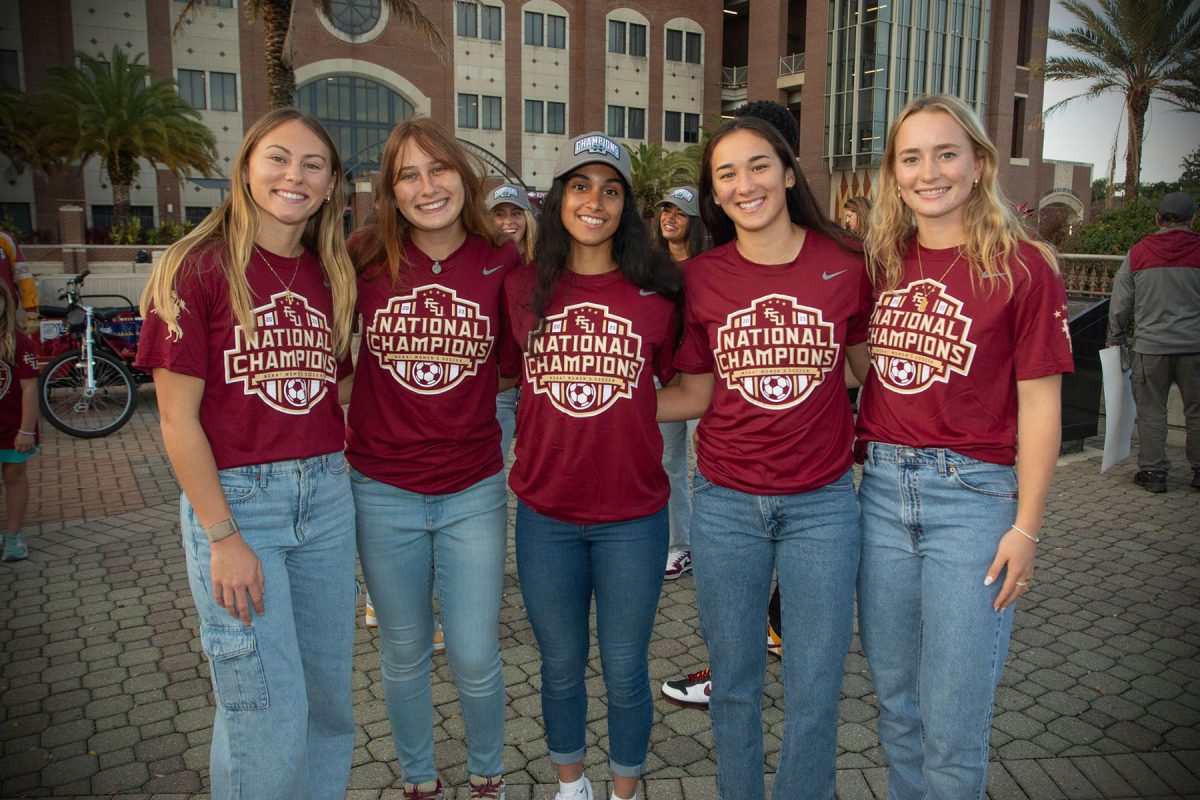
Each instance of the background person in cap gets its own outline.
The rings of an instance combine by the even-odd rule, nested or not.
[[[609,753],[614,798],[633,798],[644,767],[653,717],[648,665],[648,649],[661,588],[668,541],[668,485],[657,424],[655,379],[668,383],[679,329],[680,273],[673,263],[652,243],[630,188],[630,154],[602,133],[588,133],[564,144],[540,220],[536,262],[510,274],[505,286],[512,328],[503,373],[524,372],[510,487],[517,496],[516,555],[521,591],[541,655],[541,700],[549,753],[560,780],[556,800],[594,800],[583,770],[588,720],[585,675],[589,650],[589,609],[595,596],[597,635],[607,698]]]
[[[670,189],[658,203],[658,224],[654,232],[654,240],[667,250],[672,259],[679,264],[701,253],[705,248],[705,231],[700,217],[698,190],[692,186],[678,186]]]
[[[502,184],[487,194],[486,209],[491,212],[492,220],[501,236],[513,242],[521,253],[525,262],[529,264],[534,259],[537,224],[527,193],[524,188],[511,184]],[[514,386],[498,393],[496,400],[496,415],[501,427],[501,453],[506,462],[515,429],[517,404],[519,399],[519,390]]]
[[[1177,384],[1183,401],[1186,424],[1186,454],[1193,471],[1191,486],[1200,489],[1200,234],[1191,229],[1196,208],[1192,197],[1182,191],[1163,196],[1155,218],[1159,229],[1133,246],[1116,274],[1110,300],[1109,344],[1126,344],[1126,328],[1132,315],[1135,328],[1131,358],[1131,381],[1136,408],[1139,440],[1137,484],[1152,492],[1167,492],[1168,461],[1166,450],[1168,392],[1172,383]]]

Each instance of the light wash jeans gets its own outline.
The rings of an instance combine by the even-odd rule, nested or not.
[[[264,615],[252,611],[249,628],[213,600],[209,542],[186,495],[180,501],[181,529],[192,596],[200,618],[201,644],[208,658],[216,697],[216,710],[210,753],[211,794],[214,800],[330,800],[344,797],[355,738],[351,685],[356,587],[354,571],[354,515],[344,456],[340,451],[330,455],[222,470],[219,480],[242,536],[260,560],[264,576]]]
[[[519,397],[519,389],[514,388],[498,393],[496,399],[497,412],[496,416],[501,428],[501,435],[500,444],[503,462],[507,465],[509,456],[509,452],[515,432],[516,424],[516,414]]]
[[[540,515],[519,501],[516,518],[516,554],[522,593],[541,656],[542,708],[550,759],[554,764],[573,764],[584,760],[588,698],[584,680],[590,644],[589,614],[593,592],[596,600],[596,626],[608,708],[609,764],[613,775],[637,777],[643,773],[653,716],[648,667],[648,649],[662,583],[667,547],[667,508],[649,516],[620,522],[589,525],[571,524]]]
[[[889,799],[981,800],[985,797],[991,723],[995,693],[1006,659],[1015,605],[997,613],[992,606],[1004,581],[1004,573],[990,588],[982,585],[1000,540],[1015,520],[1017,501],[1016,473],[1014,467],[987,463],[943,449],[921,449],[869,443],[860,492],[863,513],[864,545],[857,588],[860,632],[880,706],[879,736],[889,763]]]
[[[692,512],[692,491],[689,479],[688,455],[693,435],[700,420],[689,420],[684,422],[659,423],[663,443],[663,453],[662,464],[670,482],[669,519],[670,529],[669,550],[690,550],[691,545],[690,528]]]
[[[363,573],[378,619],[381,644],[381,670],[397,756],[405,783],[419,783],[436,780],[432,716],[431,667],[433,626],[432,595],[435,583],[449,662],[459,694],[466,734],[468,773],[491,777],[502,773],[505,695],[498,639],[498,624],[506,543],[507,495],[503,470],[455,494],[421,495],[379,482],[350,469],[358,523],[358,547]]]
[[[761,800],[765,797],[763,731],[760,705],[764,686],[768,608],[773,570],[777,573],[790,645],[782,648],[785,712],[782,748],[772,794],[776,800],[833,800],[839,697],[852,631],[854,584],[861,544],[859,508],[850,470],[830,485],[800,494],[759,496],[712,484],[698,470],[695,476],[693,534],[694,573],[702,633],[709,651],[712,679],[711,712],[718,767],[718,796],[723,800]]]

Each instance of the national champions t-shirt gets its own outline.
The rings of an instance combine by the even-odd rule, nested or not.
[[[689,373],[714,372],[713,400],[698,427],[697,468],[711,483],[757,495],[789,494],[813,490],[837,480],[852,464],[853,423],[844,374],[845,348],[865,341],[871,291],[861,255],[845,251],[826,235],[809,229],[794,261],[771,265],[752,263],[740,254],[734,241],[693,258],[685,271],[686,324],[683,343],[675,360],[676,369]]]
[[[331,324],[332,298],[317,256],[305,250],[299,259],[282,257],[255,246],[246,270],[256,328],[253,340],[236,322],[229,301],[229,288],[219,260],[226,257],[223,247],[214,246],[193,254],[177,273],[176,290],[181,301],[179,321],[183,336],[175,338],[154,310],[145,316],[135,365],[144,370],[159,368],[205,380],[199,416],[218,469],[304,458],[341,451],[344,439],[344,423],[337,396],[338,371],[348,369],[349,358],[339,365],[334,354]]]
[[[1019,251],[1024,267],[1012,260],[1013,295],[1001,280],[975,275],[956,248],[933,250],[921,247],[913,236],[904,259],[904,276],[898,288],[879,294],[871,319],[869,339],[872,366],[861,396],[857,423],[859,443],[878,442],[921,448],[946,448],[982,461],[1012,465],[1016,456],[1017,381],[1074,371],[1064,283],[1034,246],[1022,245]]]
[[[362,331],[347,428],[347,455],[351,466],[368,477],[416,493],[431,495],[456,493],[503,469],[496,413],[498,378],[495,342],[504,318],[501,297],[505,275],[522,260],[511,241],[495,247],[482,237],[469,234],[463,244],[445,259],[433,260],[410,243],[405,252],[411,266],[394,288],[385,264],[370,265],[360,276],[357,308],[362,317]]]
[[[14,358],[12,362],[0,361],[0,449],[9,450],[14,449],[15,439],[19,432],[22,413],[22,389],[20,383],[22,379],[36,379],[39,374],[39,367],[31,339],[20,331],[14,331]],[[36,422],[33,431],[37,442]]]
[[[533,335],[538,322],[529,306],[536,275],[535,265],[517,269],[505,282],[512,325],[512,338],[522,370],[514,464],[509,477],[512,492],[537,513],[573,524],[595,524],[635,519],[659,512],[667,503],[670,489],[662,465],[662,438],[655,420],[657,401],[654,377],[665,383],[670,379],[676,329],[675,303],[657,293],[637,288],[617,270],[596,276],[564,271],[546,314],[545,328]],[[504,364],[504,372],[516,373],[516,364]]]

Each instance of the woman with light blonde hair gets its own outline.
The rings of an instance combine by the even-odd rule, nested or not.
[[[865,238],[869,228],[869,221],[872,204],[870,197],[865,195],[857,195],[847,199],[843,206],[844,227],[860,238]]]
[[[167,251],[141,298],[144,322],[136,364],[154,375],[164,444],[181,488],[180,519],[190,587],[200,619],[200,642],[209,660],[217,707],[210,753],[211,790],[213,798],[341,798],[348,779],[355,734],[350,692],[355,593],[354,514],[343,448],[344,426],[336,381],[350,367],[348,350],[356,284],[342,235],[342,164],[330,136],[318,121],[289,108],[270,112],[249,128],[232,167],[231,194],[201,224]]]
[[[984,799],[994,693],[1006,659],[1015,601],[1030,589],[1047,495],[1059,449],[1061,373],[1072,371],[1065,293],[1053,250],[1027,235],[997,186],[997,153],[972,111],[955,97],[918,97],[899,113],[888,134],[866,248],[876,299],[869,329],[870,364],[857,418],[858,456],[864,463],[860,492],[864,541],[858,580],[859,626],[880,706],[879,735],[889,763],[889,798]]]

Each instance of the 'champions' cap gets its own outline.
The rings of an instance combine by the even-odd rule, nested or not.
[[[487,194],[486,207],[489,212],[497,206],[505,203],[512,204],[532,214],[533,210],[526,191],[521,187],[511,184],[502,184]]]
[[[624,147],[599,131],[595,131],[577,136],[563,146],[555,165],[554,178],[561,178],[577,168],[590,163],[602,163],[613,167],[623,179],[627,187],[632,185],[632,168],[630,155]]]
[[[670,204],[675,206],[687,216],[696,217],[700,216],[698,201],[699,195],[697,189],[691,185],[671,188],[655,206],[659,207]]]
[[[1167,194],[1161,199],[1157,210],[1158,214],[1173,217],[1175,221],[1182,222],[1192,218],[1195,213],[1196,208],[1194,199],[1188,193],[1180,191]]]

